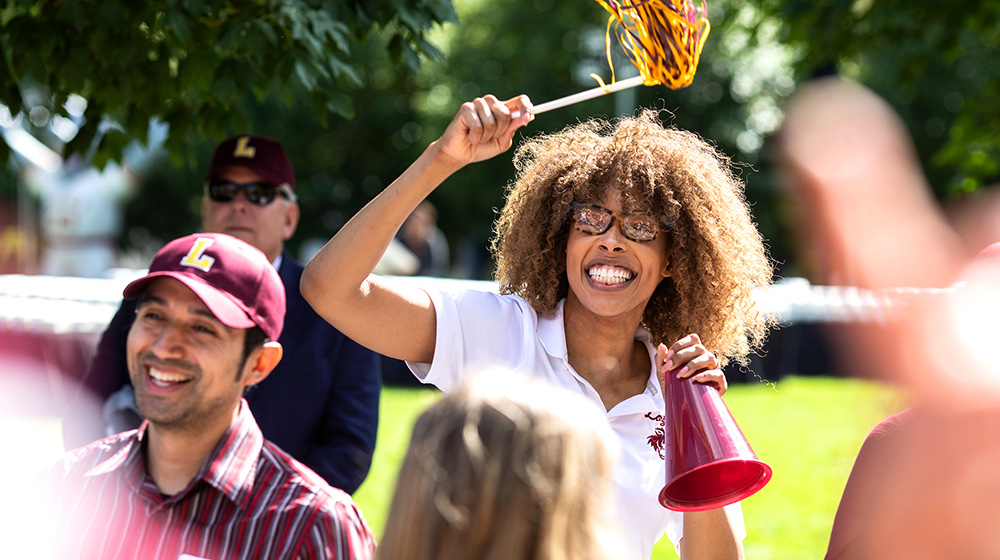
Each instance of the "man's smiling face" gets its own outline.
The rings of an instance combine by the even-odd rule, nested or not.
[[[229,425],[246,385],[247,372],[254,360],[243,360],[243,348],[246,330],[224,326],[212,313],[197,295],[181,282],[172,278],[159,278],[152,280],[141,297],[135,321],[129,332],[127,344],[128,367],[138,409],[157,428],[183,431],[202,430],[218,424]]]

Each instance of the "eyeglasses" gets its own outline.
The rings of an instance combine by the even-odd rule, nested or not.
[[[268,206],[279,194],[288,200],[293,200],[292,195],[286,186],[277,186],[264,182],[255,182],[241,184],[229,181],[212,181],[207,184],[207,194],[211,200],[224,203],[233,201],[240,190],[242,190],[248,201],[259,206]]]
[[[626,214],[612,211],[597,205],[574,202],[571,207],[576,229],[588,235],[601,235],[608,231],[616,218],[620,220],[622,233],[627,239],[637,242],[649,242],[655,239],[661,225],[669,228],[669,223],[665,221],[661,223],[649,214]]]

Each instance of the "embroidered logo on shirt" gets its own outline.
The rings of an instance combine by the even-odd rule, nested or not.
[[[655,415],[651,412],[645,414],[645,417],[659,424],[655,429],[653,434],[647,437],[647,442],[658,454],[661,459],[665,459],[664,450],[665,434],[664,415],[660,414]]]

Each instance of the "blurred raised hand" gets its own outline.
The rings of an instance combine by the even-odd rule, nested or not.
[[[893,303],[886,321],[844,327],[836,341],[850,373],[900,384],[913,395],[916,408],[885,460],[864,470],[878,474],[866,484],[869,505],[854,525],[858,533],[849,557],[864,559],[999,558],[1000,544],[995,532],[1000,525],[1000,488],[996,473],[1000,471],[1000,362],[993,354],[1000,337],[1000,266],[990,253],[977,259],[961,239],[974,237],[973,225],[963,224],[961,238],[932,197],[907,133],[890,106],[864,87],[830,78],[806,86],[790,100],[776,147],[790,197],[798,204],[801,230],[811,254],[822,260],[816,268],[822,282],[884,291]],[[906,298],[904,288],[923,288]]]

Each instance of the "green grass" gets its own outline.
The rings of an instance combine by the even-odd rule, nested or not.
[[[744,542],[746,557],[757,560],[776,559],[820,558],[824,555],[837,504],[855,457],[866,434],[882,418],[905,406],[899,392],[876,383],[861,380],[815,377],[788,377],[775,384],[755,383],[731,386],[725,400],[758,457],[772,467],[775,475],[766,487],[742,503],[748,535]],[[385,388],[382,399],[378,443],[369,477],[354,497],[376,535],[381,535],[399,467],[416,417],[441,395],[434,389]],[[671,543],[664,538],[655,549],[653,559],[676,559]]]
[[[382,534],[389,505],[396,483],[396,477],[410,439],[413,426],[419,414],[436,401],[441,395],[440,391],[432,388],[397,388],[387,387],[381,392],[380,415],[377,443],[371,469],[365,481],[352,497],[361,509],[371,529],[378,537]]]

